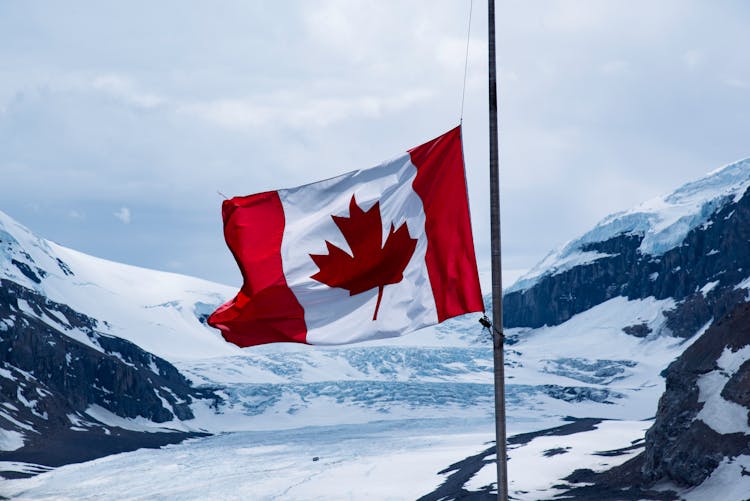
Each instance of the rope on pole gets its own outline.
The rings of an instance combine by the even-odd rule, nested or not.
[[[465,100],[466,84],[468,69],[468,63],[469,51],[471,28],[471,24],[473,8],[473,0],[470,0],[470,4],[468,20],[467,27],[467,36],[465,54],[465,60],[463,80],[460,113],[460,118],[459,123],[462,124],[464,112],[464,104]]]

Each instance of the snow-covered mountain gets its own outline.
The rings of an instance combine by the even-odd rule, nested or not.
[[[102,332],[130,341],[147,351],[158,356],[185,359],[236,354],[240,351],[226,343],[201,321],[218,305],[236,291],[229,287],[187,276],[145,269],[96,258],[56,244],[38,236],[0,211],[0,276],[57,303],[64,304],[76,311],[99,321]],[[71,330],[68,335],[94,348],[88,337]]]
[[[617,468],[596,474],[582,471],[566,477],[571,487],[567,499],[747,499],[750,488],[745,472],[750,471],[750,400],[746,399],[750,382],[746,373],[750,368],[750,333],[747,329],[750,269],[750,161],[746,160],[726,166],[667,195],[641,205],[632,210],[607,217],[588,232],[553,253],[510,288],[505,297],[506,324],[517,329],[532,328],[532,332],[569,324],[612,301],[644,301],[659,305],[654,313],[664,321],[657,326],[641,313],[622,331],[647,343],[670,336],[683,339],[686,350],[665,372],[667,388],[655,412],[656,418],[645,437],[644,451]],[[587,329],[592,342],[609,342],[598,337],[593,325]],[[734,486],[730,489],[720,487],[728,481]],[[588,483],[587,487],[575,487],[580,482]]]
[[[120,450],[159,445],[203,433],[232,432],[155,450],[144,450],[56,469],[30,479],[9,481],[0,487],[0,495],[74,499],[116,489],[124,470],[135,495],[201,499],[208,489],[218,497],[287,499],[381,497],[439,499],[489,495],[494,477],[492,435],[493,392],[490,338],[472,314],[399,338],[345,347],[313,347],[281,343],[239,350],[203,323],[207,314],[236,291],[198,279],[107,262],[45,241],[0,212],[0,353],[4,354],[0,371],[1,470],[19,475]],[[691,499],[745,500],[748,496],[715,486],[729,478],[741,486],[747,470],[747,373],[750,339],[740,326],[750,283],[750,160],[725,167],[660,199],[609,218],[550,257],[508,290],[505,300],[507,391],[511,494],[517,499]],[[104,435],[119,445],[62,458],[70,443]],[[51,461],[35,444],[59,435],[61,457]],[[701,452],[687,453],[697,436],[705,438]],[[175,467],[193,482],[172,482]],[[99,490],[81,488],[82,478]],[[231,487],[216,491],[216,479]]]
[[[144,446],[158,446],[200,434],[205,430],[183,423],[196,420],[191,404],[200,401],[213,406],[221,399],[210,390],[194,388],[176,368],[157,354],[167,352],[187,357],[205,353],[224,354],[235,352],[201,323],[201,318],[222,299],[228,288],[192,278],[146,270],[97,259],[45,241],[0,212],[0,398],[0,460],[22,461],[50,467]]]
[[[519,291],[529,289],[545,277],[557,275],[580,265],[584,265],[609,256],[606,252],[594,250],[590,245],[605,242],[622,235],[639,235],[638,253],[656,258],[681,245],[691,230],[707,223],[718,209],[739,201],[750,186],[750,158],[718,169],[695,181],[689,182],[668,195],[657,197],[629,210],[607,216],[591,230],[551,252],[533,268],[514,283],[507,292]]]

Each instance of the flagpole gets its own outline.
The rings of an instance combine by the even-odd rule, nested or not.
[[[498,121],[495,32],[495,7],[494,0],[488,0],[489,92],[490,178],[491,241],[492,303],[493,316],[492,321],[494,372],[496,446],[497,458],[497,486],[498,500],[508,501],[507,461],[504,366],[504,341],[502,323],[503,314],[502,309],[501,235],[500,226],[498,132]]]

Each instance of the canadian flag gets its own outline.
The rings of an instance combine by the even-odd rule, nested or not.
[[[342,344],[401,335],[467,312],[484,312],[473,245],[463,161],[460,126],[379,166],[347,173],[334,178],[294,188],[232,198],[223,202],[222,211],[226,241],[242,272],[244,284],[235,298],[218,308],[207,321],[220,330],[225,339],[242,347],[273,342],[296,342],[325,345]]]

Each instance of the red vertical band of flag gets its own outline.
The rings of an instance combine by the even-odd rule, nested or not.
[[[226,243],[233,254],[243,276],[243,287],[235,298],[222,306],[209,317],[208,324],[219,329],[226,340],[243,347],[272,342],[305,342],[307,332],[303,308],[287,284],[282,265],[281,248],[285,224],[284,212],[278,193],[274,191],[224,200],[222,207],[222,213]]]
[[[426,218],[425,231],[428,241],[425,260],[436,306],[439,321],[469,312],[482,312],[484,308],[477,270],[470,220],[461,141],[461,128],[460,126],[437,138],[410,150],[411,160],[417,169],[417,174],[412,186],[422,201]]]

